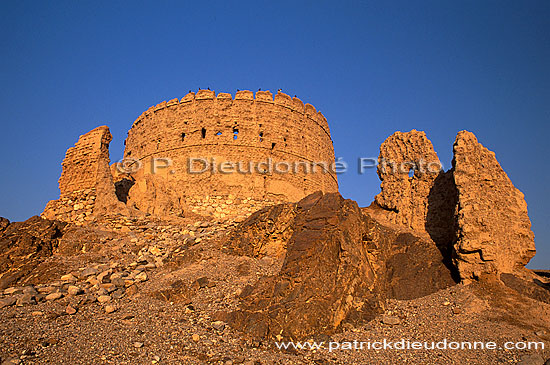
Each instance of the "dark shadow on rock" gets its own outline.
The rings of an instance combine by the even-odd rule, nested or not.
[[[533,282],[537,285],[549,291],[550,291],[550,284],[543,282],[537,279],[534,279]]]
[[[128,196],[130,188],[135,184],[135,181],[132,179],[123,178],[115,183],[115,192],[118,199],[120,201],[124,203],[127,203]]]
[[[430,237],[435,243],[443,256],[445,265],[452,273],[455,281],[459,283],[460,279],[457,269],[452,262],[453,246],[456,241],[456,233],[458,229],[456,214],[458,199],[458,192],[454,180],[452,169],[446,172],[441,171],[435,180],[428,196],[428,208],[426,218],[425,228]]]
[[[455,284],[450,271],[444,264],[441,253],[430,240],[417,237],[412,234],[404,234],[380,224],[367,213],[363,213],[356,202],[344,199],[337,193],[313,194],[294,204],[289,203],[267,208],[240,224],[236,230],[240,232],[228,245],[230,252],[258,257],[265,255],[264,250],[259,248],[268,246],[263,238],[274,234],[283,241],[280,245],[286,248],[283,265],[277,274],[260,278],[256,283],[245,288],[240,296],[240,309],[230,313],[220,314],[220,318],[253,338],[270,338],[304,339],[313,336],[330,335],[341,330],[343,324],[359,325],[370,320],[383,311],[386,298],[411,299],[427,295]],[[247,237],[260,237],[251,244]],[[246,249],[247,244],[253,248]]]
[[[532,270],[536,275],[547,278],[550,278],[550,270]]]
[[[397,236],[389,250],[388,257],[386,261],[385,281],[388,297],[400,300],[409,300],[429,295],[437,291],[454,285],[456,281],[451,270],[447,266],[443,264],[443,259],[441,253],[433,245],[430,241],[422,239],[408,233],[402,233]]]
[[[520,278],[512,274],[504,273],[500,275],[501,281],[509,288],[510,288],[525,296],[538,301],[550,304],[550,286],[536,279],[533,281],[528,281]]]

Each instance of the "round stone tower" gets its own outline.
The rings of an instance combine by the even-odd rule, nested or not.
[[[233,99],[229,93],[219,93],[209,90],[199,90],[196,94],[191,92],[180,100],[176,99],[161,103],[145,111],[134,123],[125,142],[125,166],[132,170],[133,186],[129,189],[128,204],[141,210],[156,214],[178,214],[190,210],[199,213],[209,213],[219,217],[233,211],[257,209],[261,205],[298,200],[315,191],[338,192],[337,178],[333,168],[335,157],[328,124],[324,116],[311,105],[280,92],[274,96],[268,91],[258,91],[255,97],[251,91],[238,91]]]

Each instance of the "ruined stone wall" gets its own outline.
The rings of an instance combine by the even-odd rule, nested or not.
[[[446,172],[431,173],[427,168],[423,174],[417,167],[419,159],[439,161],[431,143],[424,133],[413,130],[405,133],[396,132],[381,145],[378,170],[381,181],[381,193],[376,196],[375,204],[368,208],[377,219],[411,229],[418,233],[427,233],[444,255],[447,262],[452,261],[463,281],[468,282],[486,275],[505,273],[519,273],[535,254],[534,238],[523,194],[514,186],[497,161],[494,153],[481,145],[472,133],[464,131],[458,133],[454,146],[453,168]],[[405,164],[405,170],[392,170],[390,163]],[[415,172],[409,175],[411,169]]]
[[[41,216],[47,219],[57,219],[63,221],[80,223],[91,219],[94,215],[109,211],[113,212],[122,207],[116,198],[113,180],[109,166],[109,143],[113,139],[107,126],[100,126],[81,136],[75,146],[68,149],[62,165],[62,173],[59,181],[60,199],[51,201],[47,205]]]
[[[457,136],[454,145],[454,179],[458,193],[458,226],[455,262],[462,277],[466,279],[476,278],[485,273],[493,273],[498,272],[511,273],[524,267],[535,254],[535,243],[524,195],[513,184],[496,159],[495,153],[482,146],[472,132],[460,131]]]
[[[315,191],[338,192],[337,176],[329,169],[324,168],[334,163],[334,152],[327,121],[311,104],[304,104],[296,97],[292,98],[280,92],[273,97],[269,91],[258,91],[255,96],[251,91],[238,91],[234,99],[230,94],[220,93],[216,96],[214,91],[200,90],[196,94],[191,92],[180,100],[174,99],[150,108],[137,119],[130,130],[126,142],[125,159],[137,159],[143,164],[143,168],[132,174],[136,184],[129,191],[128,204],[143,211],[156,214],[177,214],[195,201],[214,196],[220,196],[222,200],[252,199],[258,202],[273,202],[296,201]],[[219,163],[226,161],[242,162],[245,170],[249,170],[248,162],[260,163],[271,159],[274,165],[283,161],[322,162],[325,166],[318,166],[315,173],[304,173],[304,168],[300,167],[298,173],[254,172],[248,174],[234,173],[213,173],[189,174],[188,158],[213,158]],[[152,158],[169,158],[172,162],[172,166],[152,172]],[[226,199],[230,194],[236,199]]]
[[[389,211],[388,218],[392,223],[402,225],[414,230],[424,231],[428,212],[428,197],[435,180],[440,172],[441,164],[431,142],[423,131],[413,130],[409,132],[395,132],[383,142],[380,148],[379,162],[377,170],[381,183],[381,191],[375,198],[376,203]]]

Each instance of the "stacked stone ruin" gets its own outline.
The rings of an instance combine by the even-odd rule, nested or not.
[[[191,92],[180,100],[174,99],[151,107],[137,119],[130,130],[126,141],[125,158],[138,160],[143,167],[134,174],[136,181],[128,196],[128,205],[143,211],[159,214],[177,214],[190,208],[202,213],[194,201],[203,201],[214,196],[221,200],[243,203],[244,199],[251,199],[262,204],[296,201],[315,191],[333,192],[338,191],[337,177],[331,167],[335,160],[333,146],[327,121],[311,104],[305,104],[299,99],[279,92],[274,96],[268,91],[258,91],[255,96],[251,91],[238,91],[234,99],[227,93],[216,94],[210,90],[200,90],[196,94]],[[190,173],[189,161],[196,158],[214,162],[218,166],[223,162],[241,163],[241,172],[225,173],[216,170],[197,174]],[[301,165],[294,173],[284,173],[287,163],[292,170],[298,161],[308,164],[317,164],[314,172],[308,174]],[[169,159],[171,166],[153,171],[152,164],[155,159]],[[194,171],[202,170],[204,164],[195,160]],[[275,166],[279,166],[279,173],[268,166],[269,161]],[[251,163],[266,172],[260,172],[251,167]],[[162,191],[165,198],[158,198],[158,191]]]
[[[239,91],[233,99],[230,94],[201,90],[196,94],[191,92],[180,100],[174,99],[150,108],[135,121],[125,143],[125,162],[110,165],[108,146],[112,138],[107,126],[99,127],[80,137],[79,141],[67,151],[59,184],[61,198],[48,203],[42,217],[80,224],[106,214],[172,216],[186,217],[196,215],[207,219],[241,221],[261,208],[281,203],[296,202],[315,192],[329,193],[338,192],[336,173],[329,167],[336,161],[327,121],[314,107],[280,92],[273,98],[270,92]],[[378,171],[382,189],[367,212],[384,224],[406,230],[428,239],[438,247],[445,259],[457,269],[461,279],[467,281],[489,274],[521,271],[535,253],[534,238],[523,195],[512,183],[495,158],[495,154],[481,145],[472,133],[463,131],[458,134],[454,146],[453,168],[445,173],[431,143],[424,132],[414,131],[396,132],[381,144]],[[283,173],[268,171],[251,171],[247,173],[224,173],[209,171],[198,174],[191,174],[189,161],[194,158],[236,162],[319,163],[320,168],[310,171],[300,170]],[[128,166],[140,168],[127,170]]]
[[[425,169],[421,174],[419,167],[431,163],[437,166],[442,166],[431,144],[424,132],[414,130],[405,133],[396,132],[381,145],[378,171],[381,182],[381,193],[375,197],[375,205],[384,209],[384,214],[379,214],[378,218],[388,223],[398,225],[420,234],[427,234],[446,255],[452,255],[452,260],[462,280],[466,282],[488,274],[520,272],[536,253],[533,234],[523,194],[515,187],[496,159],[495,153],[482,146],[471,132],[465,131],[459,132],[454,143],[453,167],[449,171]],[[407,162],[404,169],[392,171],[386,161],[398,163]]]
[[[258,91],[255,96],[251,91],[238,91],[234,98],[229,94],[200,89],[196,94],[191,92],[180,100],[174,99],[151,107],[134,122],[125,142],[124,162],[111,165],[111,178],[116,185],[115,191],[118,199],[129,207],[141,212],[163,216],[171,215],[182,216],[192,213],[208,216],[217,219],[242,218],[264,206],[297,201],[315,191],[338,192],[337,178],[333,169],[335,160],[333,146],[327,121],[311,104],[306,104],[279,91],[274,97],[269,91]],[[109,164],[108,145],[111,139],[107,127],[100,127],[81,137],[78,143],[67,152],[60,181],[61,198],[48,204],[42,216],[73,222],[82,222],[94,216],[96,189],[100,186],[109,186],[109,203],[114,206],[111,182],[106,180],[105,164]],[[241,172],[225,173],[211,170],[196,174],[190,173],[189,163],[193,159],[202,167],[197,160],[216,161],[216,165],[226,162],[242,165]],[[98,164],[104,166],[98,174]]]
[[[65,158],[62,164],[63,169],[59,181],[60,199],[48,202],[42,215],[46,219],[56,219],[67,222],[81,223],[93,219],[93,215],[109,209],[115,209],[120,207],[115,194],[113,178],[110,172],[109,163],[109,144],[112,138],[107,126],[100,126],[80,137],[79,141],[72,147],[67,150]]]

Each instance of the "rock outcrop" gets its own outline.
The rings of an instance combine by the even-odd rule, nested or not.
[[[60,199],[48,203],[42,215],[44,218],[79,223],[89,220],[100,214],[120,212],[124,210],[124,204],[117,199],[115,188],[109,165],[109,144],[112,138],[107,126],[100,126],[80,137],[75,146],[68,149],[64,160],[62,174],[59,180]]]
[[[10,224],[4,231],[0,233],[0,268],[0,290],[18,283],[20,279],[25,279],[41,260],[52,255],[57,247],[64,228],[66,224],[62,222],[43,219],[37,216],[34,216],[23,222],[15,222]]]
[[[420,234],[426,232],[437,245],[449,263],[451,258],[459,273],[461,279],[466,282],[483,274],[518,273],[535,254],[534,238],[523,194],[515,188],[496,160],[495,155],[480,144],[472,133],[463,131],[458,134],[454,146],[453,168],[446,172],[428,168],[430,160],[436,166],[440,162],[424,132],[413,131],[405,133],[396,132],[382,144],[378,171],[381,181],[381,193],[376,196],[375,204],[385,210],[381,215],[374,206],[368,209],[382,222],[387,221]],[[408,174],[409,169],[415,173]]]
[[[238,227],[240,229],[233,230],[227,240],[227,245],[237,254],[253,257],[274,256],[274,257],[286,254],[287,244],[294,231],[294,219],[300,207],[304,206],[304,201],[311,200],[315,200],[322,196],[322,193],[317,192],[310,195],[303,201],[301,205],[293,204],[280,204],[260,210],[254,213]]]
[[[10,222],[9,220],[3,217],[0,217],[0,234],[9,226]]]
[[[355,202],[343,199],[339,194],[328,194],[314,193],[294,205],[288,204],[264,209],[235,229],[242,232],[242,237],[257,237],[249,249],[245,248],[245,240],[230,241],[236,246],[235,252],[258,256],[270,245],[270,240],[264,239],[273,231],[281,242],[277,251],[286,249],[283,266],[277,275],[262,278],[252,287],[248,287],[241,296],[241,310],[231,313],[228,317],[233,326],[255,337],[267,337],[301,339],[315,335],[324,335],[336,332],[344,322],[357,323],[371,319],[381,311],[387,297],[404,299],[430,294],[437,290],[454,284],[450,272],[442,262],[442,256],[434,245],[408,234],[403,235],[379,225],[367,215],[363,214]],[[258,222],[266,218],[272,223],[263,225]]]
[[[494,153],[481,145],[471,132],[463,131],[458,133],[454,146],[454,180],[458,193],[458,238],[455,248],[455,262],[462,278],[467,280],[478,277],[485,273],[511,273],[524,267],[535,254],[534,235],[532,231],[524,196],[512,183],[497,161]]]

